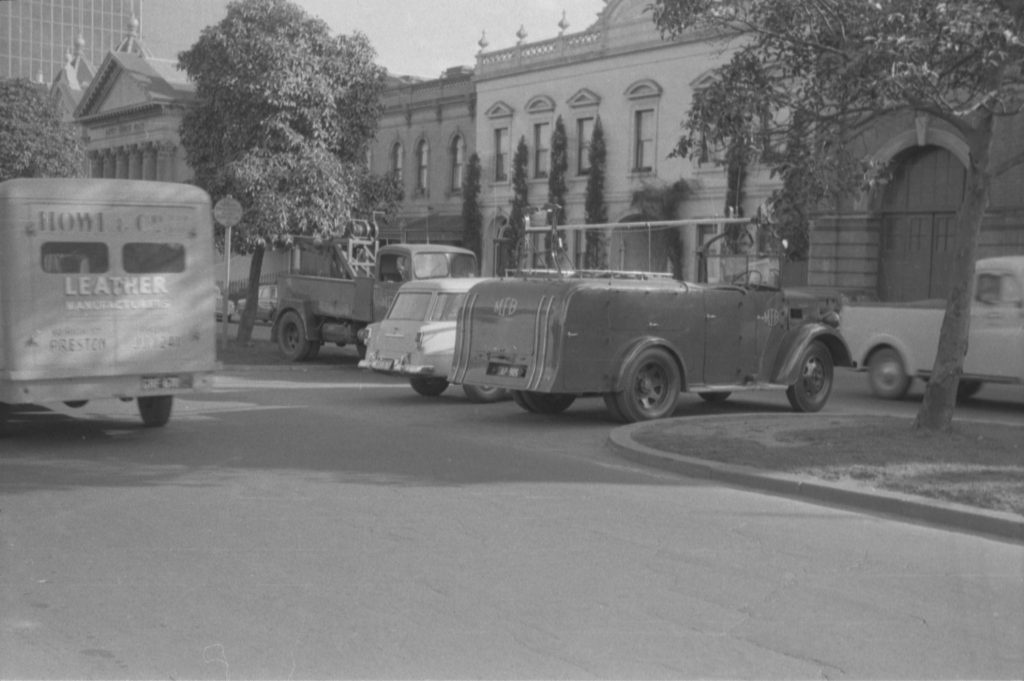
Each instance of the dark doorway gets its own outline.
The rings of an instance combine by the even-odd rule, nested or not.
[[[933,146],[912,148],[896,158],[897,167],[883,199],[878,292],[882,301],[902,301],[946,297],[951,289],[948,274],[951,270],[956,224],[955,213],[964,195],[965,168],[949,150]]]

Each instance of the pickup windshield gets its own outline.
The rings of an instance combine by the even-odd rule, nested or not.
[[[424,279],[473,276],[475,272],[475,260],[473,256],[467,254],[429,253],[419,253],[414,256],[414,274],[416,279]]]

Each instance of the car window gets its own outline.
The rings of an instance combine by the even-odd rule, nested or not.
[[[445,253],[419,253],[414,256],[414,273],[416,279],[447,278],[449,274],[448,260]]]
[[[392,305],[387,316],[388,320],[421,321],[425,320],[430,304],[432,294],[428,292],[399,292]]]
[[[456,321],[460,309],[466,297],[466,293],[440,293],[430,320],[431,321]]]
[[[977,281],[975,297],[978,302],[987,305],[1015,305],[1021,303],[1022,295],[1019,284],[1013,276],[1005,274],[983,273],[978,276]]]
[[[122,249],[122,263],[126,273],[180,273],[185,271],[185,248],[183,244],[175,243],[157,243],[142,242],[125,244]]]

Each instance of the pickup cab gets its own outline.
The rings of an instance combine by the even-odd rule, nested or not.
[[[841,328],[850,347],[857,370],[866,371],[871,391],[878,397],[896,399],[904,398],[914,378],[927,379],[934,365],[945,308],[945,300],[929,300],[907,303],[854,304],[843,307]],[[1024,255],[989,258],[978,261],[973,285],[969,337],[958,394],[963,399],[975,394],[985,383],[1024,384]]]

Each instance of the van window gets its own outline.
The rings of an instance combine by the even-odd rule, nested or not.
[[[440,293],[438,297],[437,303],[431,316],[431,321],[456,321],[460,309],[466,297],[466,293]]]
[[[107,272],[109,259],[107,245],[103,243],[91,242],[47,242],[42,244],[41,251],[41,262],[43,271],[48,273],[63,274],[79,274],[102,273]]]
[[[157,243],[142,242],[138,243],[128,243],[123,246],[122,253],[122,263],[126,273],[180,273],[185,271],[185,249],[183,244],[171,243]]]
[[[394,301],[387,316],[388,320],[419,321],[425,321],[432,295],[428,292],[399,292]]]

